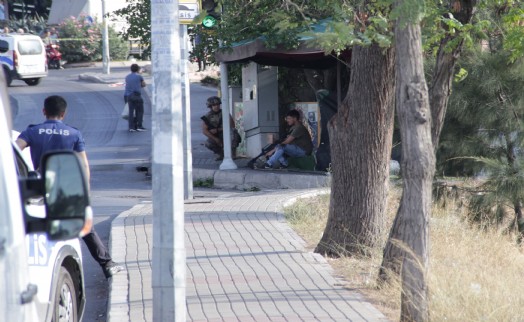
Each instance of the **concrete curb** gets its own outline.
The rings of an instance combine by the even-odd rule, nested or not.
[[[331,183],[331,176],[327,174],[325,175],[320,174],[316,175],[284,172],[255,171],[237,170],[221,170],[193,168],[193,180],[213,178],[215,188],[226,189],[248,190],[259,189],[303,189],[326,188],[330,187]]]

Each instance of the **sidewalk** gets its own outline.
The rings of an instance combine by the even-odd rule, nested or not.
[[[343,283],[335,278],[329,265],[322,256],[307,251],[302,240],[286,223],[281,213],[283,205],[303,196],[322,191],[318,189],[330,186],[330,176],[323,173],[253,170],[246,167],[248,159],[235,160],[239,170],[217,170],[221,162],[215,161],[212,153],[201,147],[201,142],[192,136],[193,180],[213,178],[214,188],[248,190],[263,190],[258,192],[227,192],[223,190],[194,190],[195,199],[185,202],[186,257],[186,287],[187,315],[188,321],[386,321],[385,317],[359,294],[342,287]],[[114,260],[125,265],[128,271],[115,275],[110,281],[110,297],[108,301],[107,321],[114,322],[128,321],[139,322],[152,321],[153,312],[152,268],[153,218],[151,202],[143,202],[122,213],[112,222],[110,248]],[[85,81],[111,84],[121,82],[127,73],[127,69],[120,68],[108,76],[96,71],[78,76]],[[199,124],[192,124],[197,130]],[[198,77],[193,71],[189,74]],[[143,67],[145,62],[138,62]]]
[[[187,266],[186,281],[187,321],[386,321],[385,317],[359,294],[343,288],[342,283],[335,278],[329,265],[320,255],[305,251],[303,242],[286,223],[280,212],[284,203],[312,192],[286,190],[249,193],[241,192],[224,192],[220,195],[207,194],[207,198],[199,198],[185,204]],[[110,297],[108,305],[108,321],[152,321],[153,300],[152,279],[152,203],[142,203],[121,214],[113,221],[110,242],[111,252],[115,261],[125,264],[128,272],[115,275],[110,282]]]

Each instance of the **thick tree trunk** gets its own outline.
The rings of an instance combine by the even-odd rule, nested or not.
[[[456,63],[462,49],[462,41],[450,52],[448,46],[458,37],[462,37],[459,33],[449,34],[441,41],[437,55],[436,64],[429,90],[429,98],[431,110],[432,144],[435,151],[437,150],[440,135],[444,120],[451,89]],[[382,266],[380,270],[379,277],[380,281],[388,281],[389,274],[400,275],[400,269],[404,254],[404,250],[397,245],[396,241],[405,239],[400,230],[399,214],[397,214],[390,232],[390,235],[384,251]],[[450,2],[454,16],[462,23],[466,24],[470,22],[474,12],[474,8],[477,2],[476,0],[451,0]],[[402,201],[398,212],[402,212]]]
[[[315,251],[330,256],[338,256],[342,254],[363,253],[370,247],[377,245],[377,237],[382,234],[389,176],[389,158],[391,150],[394,108],[394,49],[385,50],[375,45],[366,48],[358,47],[353,48],[352,57],[350,82],[347,95],[335,116],[331,120],[329,126],[330,143],[332,156],[332,188],[328,222],[322,238]]]
[[[395,29],[397,82],[396,103],[397,116],[399,121],[402,143],[402,153],[403,193],[399,210],[396,221],[401,239],[401,245],[405,250],[405,255],[402,262],[401,275],[402,284],[401,321],[429,321],[427,280],[426,279],[428,266],[429,220],[431,211],[432,195],[432,179],[434,174],[435,160],[431,131],[431,113],[429,104],[428,91],[424,75],[422,45],[420,27],[418,23],[409,23],[404,26],[397,21]]]

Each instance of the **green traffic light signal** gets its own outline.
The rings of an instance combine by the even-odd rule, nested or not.
[[[206,28],[212,28],[217,25],[217,19],[214,17],[210,15],[207,15],[202,21],[202,25]]]

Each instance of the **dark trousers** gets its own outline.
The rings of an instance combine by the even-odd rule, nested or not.
[[[128,123],[129,129],[135,129],[143,127],[144,103],[144,102],[140,94],[132,94],[124,98],[128,104],[129,110],[129,114]]]
[[[113,261],[108,250],[103,243],[96,232],[93,227],[90,233],[83,237],[84,242],[85,242],[88,249],[94,259],[98,262],[100,266],[104,267],[108,263]]]

